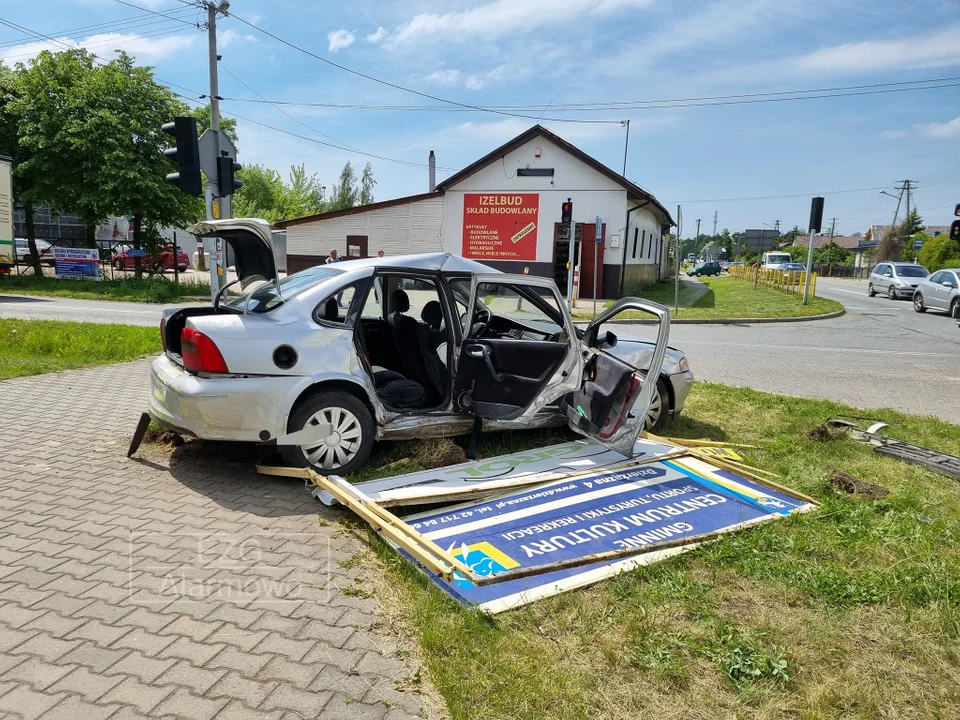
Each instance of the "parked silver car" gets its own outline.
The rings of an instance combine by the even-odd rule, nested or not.
[[[565,423],[626,455],[644,425],[655,428],[680,413],[693,380],[685,355],[667,345],[670,312],[658,304],[624,297],[585,328],[576,327],[552,279],[502,273],[454,254],[436,253],[345,261],[311,268],[278,281],[271,248],[270,226],[262,220],[232,219],[200,223],[192,229],[200,237],[219,237],[230,247],[242,292],[231,298],[224,287],[213,305],[167,310],[160,325],[164,353],[152,363],[149,416],[165,427],[204,439],[242,441],[273,445],[291,465],[311,466],[324,473],[348,474],[363,465],[376,440],[442,437],[470,433],[480,420],[484,429],[534,428]],[[617,337],[608,326],[625,309],[644,310],[659,319],[655,342]]]
[[[916,312],[924,312],[928,309],[943,310],[956,318],[960,304],[960,269],[943,269],[920,281],[913,297],[913,305]]]
[[[877,265],[870,274],[868,285],[868,295],[872,297],[879,293],[886,293],[891,300],[901,297],[912,297],[920,281],[929,275],[929,271],[924,267],[918,264],[901,262],[885,262]]]
[[[35,241],[41,263],[53,266],[55,262],[53,246],[48,241],[41,239],[36,239]],[[30,258],[31,256],[29,248],[28,239],[24,238],[16,238],[15,243],[17,259],[18,263],[28,264],[31,262]]]

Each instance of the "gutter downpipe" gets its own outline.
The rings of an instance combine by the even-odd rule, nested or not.
[[[643,204],[627,209],[625,230],[623,236],[624,240],[622,244],[621,272],[619,282],[619,295],[622,299],[624,295],[625,269],[626,261],[626,254],[629,238],[629,224],[631,213],[641,209],[651,204],[651,200],[647,199]]]

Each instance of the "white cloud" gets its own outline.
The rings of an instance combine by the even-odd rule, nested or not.
[[[447,87],[457,85],[461,75],[460,70],[450,69],[435,71],[426,76],[425,80],[431,83]]]
[[[55,42],[33,42],[0,49],[0,60],[10,63],[26,62],[35,57],[44,50],[55,52],[68,48],[84,48],[102,58],[113,56],[115,50],[122,50],[135,57],[142,62],[151,63],[178,53],[190,47],[195,43],[197,36],[189,35],[177,35],[164,37],[148,38],[136,34],[104,33],[90,36],[78,42],[68,37],[57,38]]]
[[[918,126],[922,133],[929,137],[940,138],[960,138],[960,116],[946,122],[922,124]]]
[[[367,42],[376,44],[385,38],[388,34],[386,30],[381,26],[374,32],[365,36]]]
[[[885,40],[872,40],[838,45],[819,49],[808,54],[784,60],[783,64],[786,69],[795,73],[820,75],[841,72],[867,72],[871,71],[933,68],[960,64],[960,45],[955,41],[960,28],[955,27],[935,33],[899,39]]]
[[[390,39],[393,45],[405,45],[425,38],[438,36],[447,41],[456,41],[479,35],[487,39],[518,30],[529,31],[545,25],[562,23],[579,18],[586,14],[606,14],[625,9],[634,9],[649,6],[653,0],[564,0],[492,0],[484,4],[467,10],[444,13],[421,13],[399,27]]]
[[[327,36],[329,44],[328,50],[334,53],[340,50],[348,47],[354,43],[355,39],[354,33],[344,29],[340,29],[329,32]]]
[[[490,84],[495,84],[507,77],[510,73],[509,65],[501,65],[491,70],[479,73],[471,74],[467,77],[464,84],[468,89],[475,90],[480,90]],[[514,74],[514,79],[525,75],[522,70]]]
[[[907,136],[910,134],[904,130],[885,130],[880,132],[880,136],[884,139],[893,140],[902,138]]]
[[[245,43],[255,43],[259,42],[258,38],[251,34],[239,32],[233,29],[227,29],[225,30],[218,30],[217,39],[219,47],[227,47],[232,44]]]

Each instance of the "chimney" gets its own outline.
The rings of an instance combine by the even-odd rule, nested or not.
[[[436,188],[436,159],[434,151],[431,150],[429,154],[428,164],[429,168],[429,192],[434,192]]]

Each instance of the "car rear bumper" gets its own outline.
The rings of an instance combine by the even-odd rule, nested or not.
[[[168,357],[163,355],[154,360],[151,367],[151,392],[149,414],[158,423],[180,432],[184,432],[202,439],[259,442],[273,440],[285,434],[289,401],[305,378],[272,376],[206,378],[190,374]]]

